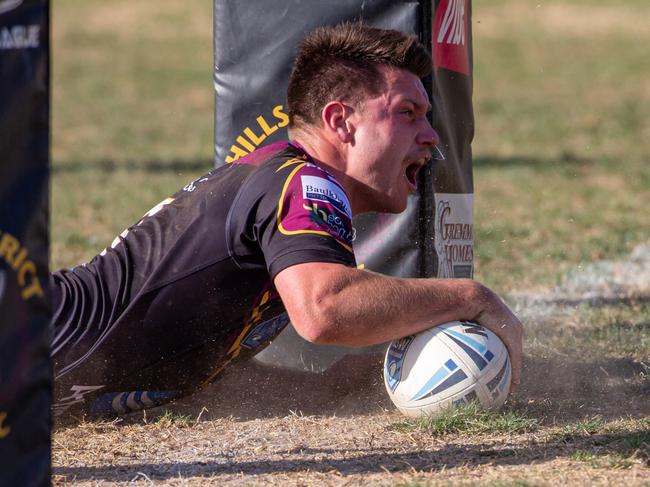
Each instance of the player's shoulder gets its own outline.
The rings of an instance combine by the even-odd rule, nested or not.
[[[312,208],[325,206],[351,219],[352,215],[351,206],[347,195],[341,184],[329,172],[310,161],[288,161],[277,168],[277,173],[283,173],[283,187],[281,200],[294,199],[302,200],[303,206]]]
[[[307,155],[300,149],[287,142],[276,142],[259,148],[245,156],[238,159],[230,164],[232,166],[263,169],[276,166],[292,159],[299,159],[304,161],[308,159]]]
[[[249,156],[242,158],[240,164],[253,164],[258,167],[250,177],[248,183],[262,186],[269,189],[278,184],[284,193],[289,192],[302,191],[307,192],[320,191],[331,196],[342,195],[348,200],[343,189],[334,176],[314,162],[306,152],[299,147],[288,143],[278,143],[259,150]]]

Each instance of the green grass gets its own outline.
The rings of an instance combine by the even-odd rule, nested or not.
[[[649,240],[650,231],[643,218],[650,201],[650,122],[650,92],[645,81],[650,73],[644,47],[650,36],[636,20],[649,10],[647,5],[603,1],[524,3],[511,1],[474,5],[474,41],[476,136],[474,144],[476,197],[475,202],[477,277],[501,292],[555,283],[564,272],[582,263],[606,258],[615,259],[627,254],[637,243]],[[568,10],[576,16],[552,16]],[[558,21],[565,17],[569,27]]]
[[[450,434],[498,434],[506,434],[523,433],[535,431],[539,425],[538,420],[523,413],[510,410],[498,411],[485,410],[476,404],[472,403],[467,405],[447,409],[440,414],[414,419],[408,419],[394,424],[390,427],[400,431],[418,430],[423,431],[433,436],[442,436]]]
[[[640,21],[650,10],[645,2],[588,1],[529,3],[504,0],[473,5],[474,52],[475,164],[475,235],[476,277],[500,292],[554,284],[564,272],[586,262],[623,257],[638,243],[650,239],[645,217],[650,203],[650,96],[646,48],[650,35]],[[116,1],[108,5],[98,0],[59,0],[53,4],[53,90],[52,267],[71,266],[89,259],[155,203],[211,167],[213,130],[212,41],[211,3],[187,4],[170,0]],[[148,164],[157,170],[142,170]]]
[[[570,456],[573,461],[585,462],[596,468],[629,468],[639,460],[650,465],[650,422],[648,418],[636,420],[626,420],[614,423],[604,423],[598,417],[593,419],[562,427],[550,437],[569,444],[579,442],[581,447],[573,452]]]
[[[571,424],[565,425],[558,430],[554,435],[559,441],[568,442],[574,441],[575,439],[593,435],[603,430],[604,424],[602,418],[598,417],[588,418]]]
[[[181,428],[187,428],[195,425],[198,422],[189,415],[186,415],[175,413],[169,410],[165,410],[162,414],[155,419],[155,423],[162,426],[173,426]]]
[[[526,347],[527,353],[538,355],[581,356],[584,360],[597,359],[601,361],[611,358],[629,357],[641,363],[647,363],[650,356],[650,303],[632,299],[624,302],[593,306],[588,303],[577,304],[573,306],[559,309],[557,313],[528,320]],[[647,370],[639,380],[645,380],[649,374]]]
[[[212,87],[211,2],[190,3],[146,0],[136,3],[120,0],[107,4],[98,0],[60,0],[52,5],[53,38],[53,155],[55,166],[81,162],[92,167],[99,161],[107,159],[121,163],[129,161],[211,158],[213,99]]]
[[[107,4],[98,0],[58,0],[52,4],[52,152],[53,161],[51,217],[52,239],[51,268],[76,265],[89,259],[111,243],[114,237],[158,202],[212,167],[213,114],[211,2],[187,3],[169,0],[132,2],[119,0]]]
[[[587,463],[593,468],[616,469],[624,469],[632,467],[635,463],[633,459],[620,454],[599,454],[592,451],[580,450],[576,450],[569,458],[577,462]]]

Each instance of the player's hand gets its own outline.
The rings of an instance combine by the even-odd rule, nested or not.
[[[521,322],[501,299],[501,298],[485,287],[485,296],[483,306],[483,310],[476,316],[475,321],[496,334],[503,342],[508,350],[511,362],[512,372],[511,386],[510,391],[514,392],[520,384],[522,364],[523,332],[523,326]]]

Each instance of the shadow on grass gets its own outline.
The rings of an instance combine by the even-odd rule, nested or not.
[[[91,161],[54,161],[52,168],[53,174],[76,173],[84,171],[90,171],[102,173],[110,173],[124,169],[148,172],[180,171],[187,170],[195,171],[202,170],[208,171],[214,167],[214,161],[210,159],[169,159],[135,160],[117,161],[110,159],[102,159]],[[590,159],[570,153],[564,153],[555,158],[545,158],[524,154],[510,157],[488,156],[474,157],[473,164],[477,167],[502,167],[525,166],[541,168],[552,167],[562,164],[588,165],[594,162]]]
[[[282,418],[294,412],[306,415],[335,415],[341,417],[378,413],[395,409],[385,391],[382,373],[383,355],[348,355],[325,373],[317,374],[270,368],[253,361],[231,365],[216,382],[201,391],[172,403],[148,411],[147,416],[153,418],[168,411],[172,414],[207,420],[232,417],[242,420],[277,417]],[[605,421],[627,417],[636,418],[650,416],[650,371],[647,366],[630,358],[604,358],[600,360],[583,360],[579,358],[546,358],[526,357],[521,387],[507,404],[512,411],[534,418],[542,425],[560,425],[598,416]],[[81,416],[79,412],[58,419],[56,429],[76,425]],[[121,417],[120,425],[141,423],[142,411]]]
[[[52,475],[63,477],[69,481],[97,480],[114,481],[126,481],[138,479],[162,480],[183,477],[231,475],[256,475],[301,472],[337,473],[343,475],[390,472],[433,472],[462,467],[472,467],[486,464],[502,466],[530,465],[587,453],[591,456],[615,455],[622,459],[638,458],[650,466],[648,446],[650,431],[644,432],[617,433],[575,437],[571,442],[552,440],[545,442],[530,442],[514,446],[504,446],[491,443],[450,443],[438,449],[426,449],[405,453],[397,453],[394,449],[380,448],[359,449],[327,448],[288,450],[278,453],[284,457],[278,460],[251,461],[238,461],[232,454],[212,455],[210,461],[162,463],[142,463],[91,467],[55,467]],[[318,458],[304,458],[312,454]]]
[[[284,417],[292,411],[298,411],[306,415],[330,415],[347,416],[372,413],[394,409],[385,391],[382,373],[383,355],[349,355],[324,374],[303,373],[270,368],[251,361],[230,367],[217,382],[200,392],[179,401],[170,408],[176,413],[197,417],[205,407],[208,411],[203,418],[234,417],[245,420],[267,417]],[[624,417],[640,417],[650,415],[650,378],[647,366],[630,358],[604,358],[600,360],[583,360],[579,358],[545,358],[526,357],[521,386],[511,402],[513,408],[525,411],[545,424],[560,424],[597,415],[606,420]]]

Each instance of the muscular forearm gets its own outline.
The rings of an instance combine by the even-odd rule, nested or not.
[[[374,345],[412,334],[452,320],[471,320],[491,330],[503,340],[510,353],[513,368],[512,383],[518,385],[520,377],[523,329],[521,323],[500,298],[487,288],[474,281],[466,279],[401,279],[325,263],[307,263],[288,268],[276,276],[275,283],[296,330],[307,340],[318,343],[354,346]]]
[[[363,346],[386,342],[404,336],[456,319],[474,319],[484,310],[486,289],[474,281],[463,279],[402,279],[354,269],[349,269],[305,285],[312,289],[302,289],[307,301],[296,306],[288,306],[290,316],[300,332],[307,334],[306,338],[314,342],[352,346]]]
[[[363,272],[363,278],[358,278],[349,283],[337,283],[342,285],[340,289],[327,294],[322,301],[323,318],[330,323],[325,323],[325,330],[321,339],[327,343],[336,343],[354,346],[361,346],[384,342],[418,332],[455,319],[472,319],[482,311],[478,297],[480,289],[474,281],[465,280],[400,279],[388,277],[368,272]]]

